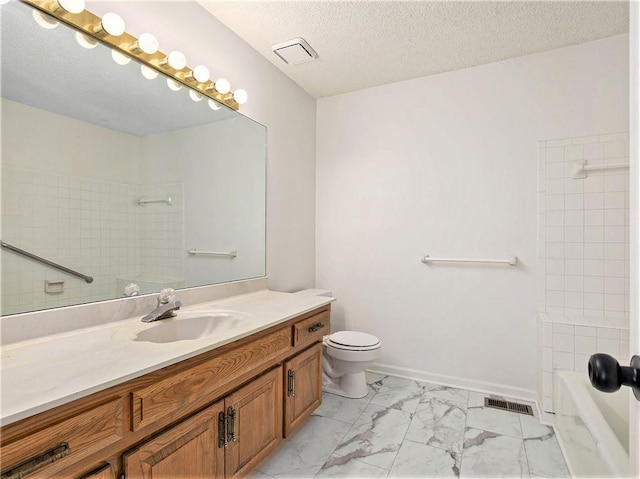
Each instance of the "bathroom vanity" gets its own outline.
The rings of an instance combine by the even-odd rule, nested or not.
[[[175,318],[146,324],[137,318],[18,343],[2,348],[3,400],[1,439],[2,477],[18,477],[27,470],[27,478],[62,477],[66,478],[243,477],[311,414],[321,401],[322,337],[330,331],[330,298],[264,291],[185,308]],[[212,317],[220,327],[188,340],[173,341],[171,335],[181,330],[179,322],[192,323]],[[148,334],[154,328],[164,334]]]

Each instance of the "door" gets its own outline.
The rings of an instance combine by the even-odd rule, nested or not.
[[[218,415],[223,412],[223,402],[221,401],[173,427],[167,431],[145,443],[137,449],[123,455],[123,468],[127,479],[183,479],[224,478],[224,448],[218,446]]]
[[[321,404],[322,394],[321,374],[322,360],[322,345],[318,343],[285,363],[285,379],[287,387],[285,401],[285,428],[284,432],[285,438]]]
[[[630,355],[640,355],[640,185],[640,49],[640,3],[631,1],[629,5],[630,21],[629,29],[630,103],[630,251]],[[632,477],[640,477],[640,402],[635,400],[631,396],[629,433],[630,439],[630,459],[629,470]]]
[[[227,443],[225,447],[225,469],[227,479],[244,476],[281,442],[282,436],[282,366],[279,366],[254,380],[225,399],[225,411],[227,419]]]

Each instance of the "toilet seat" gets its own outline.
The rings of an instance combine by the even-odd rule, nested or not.
[[[356,351],[368,351],[380,348],[380,341],[376,336],[366,333],[355,331],[340,331],[325,337],[325,345],[338,349]]]

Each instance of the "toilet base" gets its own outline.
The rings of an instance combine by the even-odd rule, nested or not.
[[[329,393],[353,399],[357,399],[365,397],[369,391],[364,371],[356,373],[346,374],[335,380],[323,373],[323,383],[322,387],[323,391]]]

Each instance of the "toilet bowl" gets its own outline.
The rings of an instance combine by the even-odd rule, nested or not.
[[[376,336],[366,333],[355,331],[340,331],[323,337],[323,391],[349,398],[362,398],[368,394],[368,388],[364,371],[379,357],[381,342]]]

